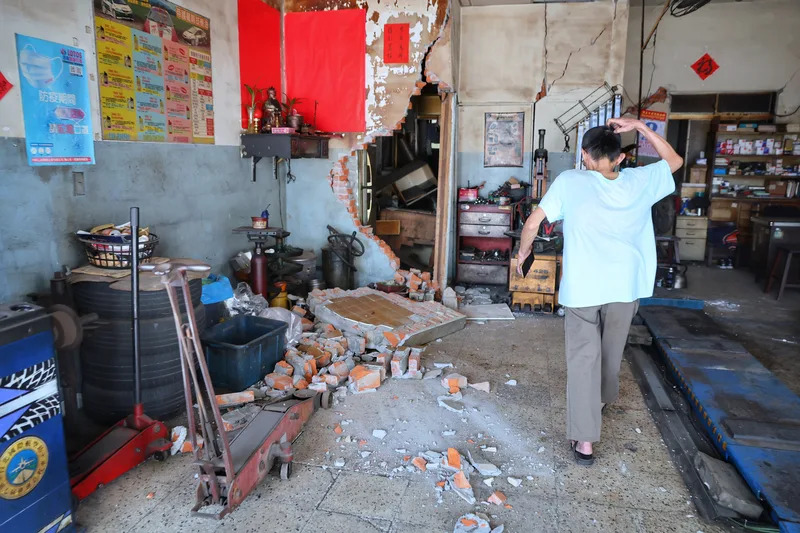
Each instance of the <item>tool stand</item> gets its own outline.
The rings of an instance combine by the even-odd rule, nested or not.
[[[200,337],[190,300],[187,272],[202,272],[210,270],[209,265],[193,265],[163,263],[159,265],[143,265],[142,269],[161,275],[169,297],[180,342],[181,362],[188,419],[188,441],[192,446],[199,479],[196,495],[196,502],[191,512],[195,516],[220,519],[236,508],[268,473],[275,468],[282,479],[289,479],[293,457],[291,443],[299,434],[303,426],[318,407],[329,408],[333,399],[329,394],[306,390],[283,402],[258,407],[258,412],[241,428],[229,432],[223,420],[200,341]],[[186,323],[182,322],[177,289],[181,289],[186,311]],[[217,512],[200,512],[201,507],[219,504],[223,508]],[[204,444],[198,447],[198,425]]]

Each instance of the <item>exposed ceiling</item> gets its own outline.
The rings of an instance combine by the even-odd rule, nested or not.
[[[552,3],[579,3],[599,1],[604,0],[458,0],[462,6],[480,6],[503,5],[537,4]],[[645,6],[663,5],[665,0],[645,0]],[[754,2],[758,0],[711,0],[712,3],[716,3],[737,2],[741,1],[746,2]],[[641,0],[629,0],[631,5],[635,7],[641,5]]]

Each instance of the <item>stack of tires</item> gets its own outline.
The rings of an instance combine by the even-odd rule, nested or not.
[[[88,416],[99,423],[108,424],[114,423],[132,413],[134,401],[134,362],[132,336],[131,291],[111,289],[109,282],[80,282],[72,286],[76,306],[80,314],[96,313],[100,316],[95,329],[87,330],[80,351],[81,363],[83,408]],[[139,318],[140,330],[141,390],[145,414],[157,419],[167,419],[183,411],[185,407],[179,345],[169,299],[166,290],[140,292]],[[205,328],[205,310],[201,302],[202,282],[197,279],[189,281],[191,297],[198,326],[201,331]],[[181,302],[181,310],[185,322],[185,307]]]

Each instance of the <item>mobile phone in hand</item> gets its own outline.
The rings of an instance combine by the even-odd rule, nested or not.
[[[531,252],[525,260],[522,265],[522,269],[523,277],[527,277],[527,275],[531,268],[535,258],[534,259],[534,254],[531,250]]]

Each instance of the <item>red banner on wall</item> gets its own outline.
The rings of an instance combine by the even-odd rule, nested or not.
[[[309,124],[314,122],[315,100],[317,104],[315,126],[318,130],[336,132],[365,132],[365,108],[366,10],[349,9],[343,10],[295,13],[287,13],[284,18],[286,74],[286,92],[290,98],[299,98],[302,102],[295,107]]]
[[[410,25],[407,23],[397,23],[393,24],[386,24],[384,28],[384,64],[407,64],[409,61],[409,29]]]
[[[259,0],[238,0],[239,49],[241,93],[243,112],[243,119],[246,115],[245,108],[250,105],[251,98],[248,92],[244,87],[245,84],[263,89],[274,86],[280,100],[281,92],[280,38],[280,12]]]

